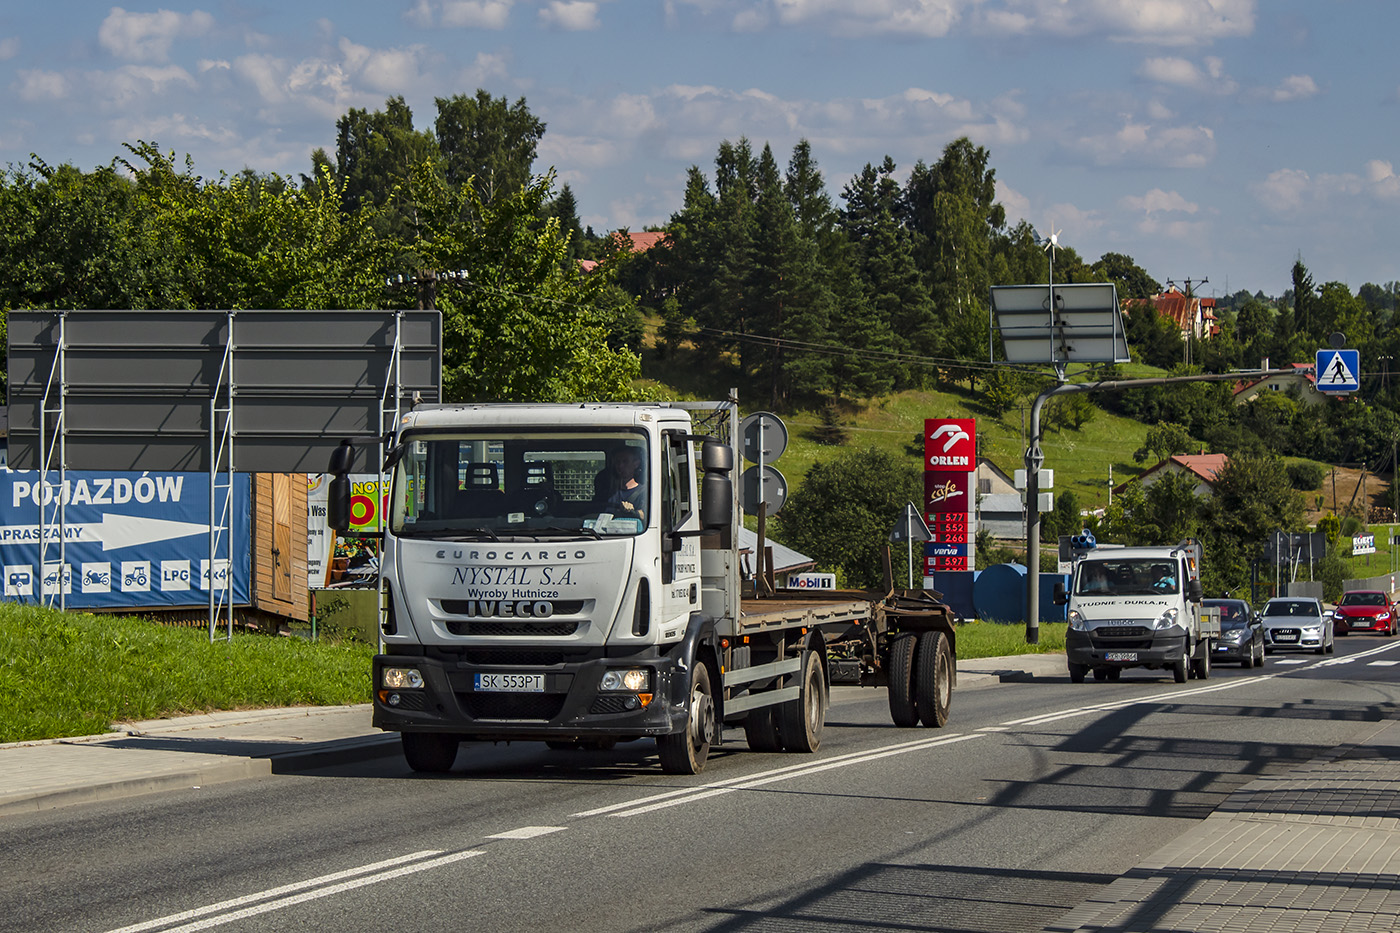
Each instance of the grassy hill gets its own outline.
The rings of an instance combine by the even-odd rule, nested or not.
[[[791,491],[816,461],[835,457],[845,451],[873,446],[899,456],[907,456],[916,467],[922,463],[922,431],[926,418],[974,418],[977,422],[980,452],[1008,474],[1022,467],[1030,416],[1028,398],[1024,408],[996,418],[965,385],[934,390],[905,391],[887,397],[854,401],[839,412],[845,440],[836,445],[822,443],[823,416],[820,410],[800,408],[779,413],[789,430],[790,442],[786,453],[775,464],[787,480]],[[1043,434],[1044,468],[1055,470],[1055,493],[1074,491],[1082,508],[1094,508],[1107,503],[1110,468],[1115,485],[1140,474],[1147,466],[1133,462],[1132,453],[1144,443],[1147,426],[1100,410],[1080,428],[1046,429]],[[651,398],[721,399],[738,383],[741,412],[767,409],[767,395],[756,391],[745,392],[735,368],[722,361],[704,360],[685,350],[665,360],[649,349],[644,355],[642,390]],[[1134,367],[1128,377],[1162,374],[1145,367]]]

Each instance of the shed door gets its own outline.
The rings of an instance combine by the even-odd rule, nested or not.
[[[291,474],[275,473],[272,477],[272,518],[273,528],[272,543],[272,592],[274,600],[287,601],[291,599],[292,545],[291,522]]]

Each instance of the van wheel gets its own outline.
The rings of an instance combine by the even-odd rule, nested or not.
[[[916,666],[915,703],[919,717],[925,726],[939,728],[945,725],[948,720],[952,691],[952,658],[946,637],[942,631],[927,631],[918,636],[918,653]]]
[[[1206,680],[1210,678],[1211,668],[1210,652],[1211,646],[1208,640],[1204,645],[1198,646],[1198,650],[1202,651],[1202,656],[1192,661],[1192,672],[1195,678],[1199,680]]]
[[[1089,669],[1087,665],[1079,664],[1073,662],[1069,662],[1068,667],[1068,671],[1071,682],[1075,684],[1083,684]]]
[[[1174,682],[1179,684],[1186,683],[1188,678],[1188,660],[1184,653],[1180,657],[1173,662],[1170,667]]]
[[[914,694],[914,682],[916,637],[914,633],[902,633],[891,639],[889,650],[888,698],[891,717],[897,727],[912,727],[918,725],[918,715]]]
[[[412,770],[424,773],[444,773],[450,771],[459,750],[460,737],[454,734],[406,732],[400,734],[405,759]]]
[[[663,772],[675,774],[697,774],[703,771],[717,729],[714,702],[708,668],[704,662],[697,660],[694,665],[688,702],[688,713],[684,731],[656,738]]]
[[[777,733],[783,749],[792,752],[816,752],[820,746],[826,711],[827,701],[822,659],[820,652],[808,650],[803,653],[798,699],[784,704],[777,709]]]

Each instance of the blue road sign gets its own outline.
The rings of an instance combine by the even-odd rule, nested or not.
[[[1319,391],[1330,393],[1346,393],[1358,391],[1360,378],[1359,351],[1354,349],[1328,349],[1316,351],[1316,384]]]

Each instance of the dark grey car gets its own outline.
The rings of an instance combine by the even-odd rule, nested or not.
[[[1223,598],[1203,600],[1203,608],[1219,607],[1221,614],[1221,635],[1216,641],[1212,657],[1214,661],[1239,662],[1246,668],[1263,666],[1266,648],[1263,626],[1246,600]]]
[[[1299,649],[1310,650],[1318,654],[1331,653],[1335,650],[1333,621],[1330,615],[1324,616],[1321,604],[1316,598],[1290,596],[1271,599],[1264,608],[1262,621],[1266,642],[1266,653],[1282,649]]]

